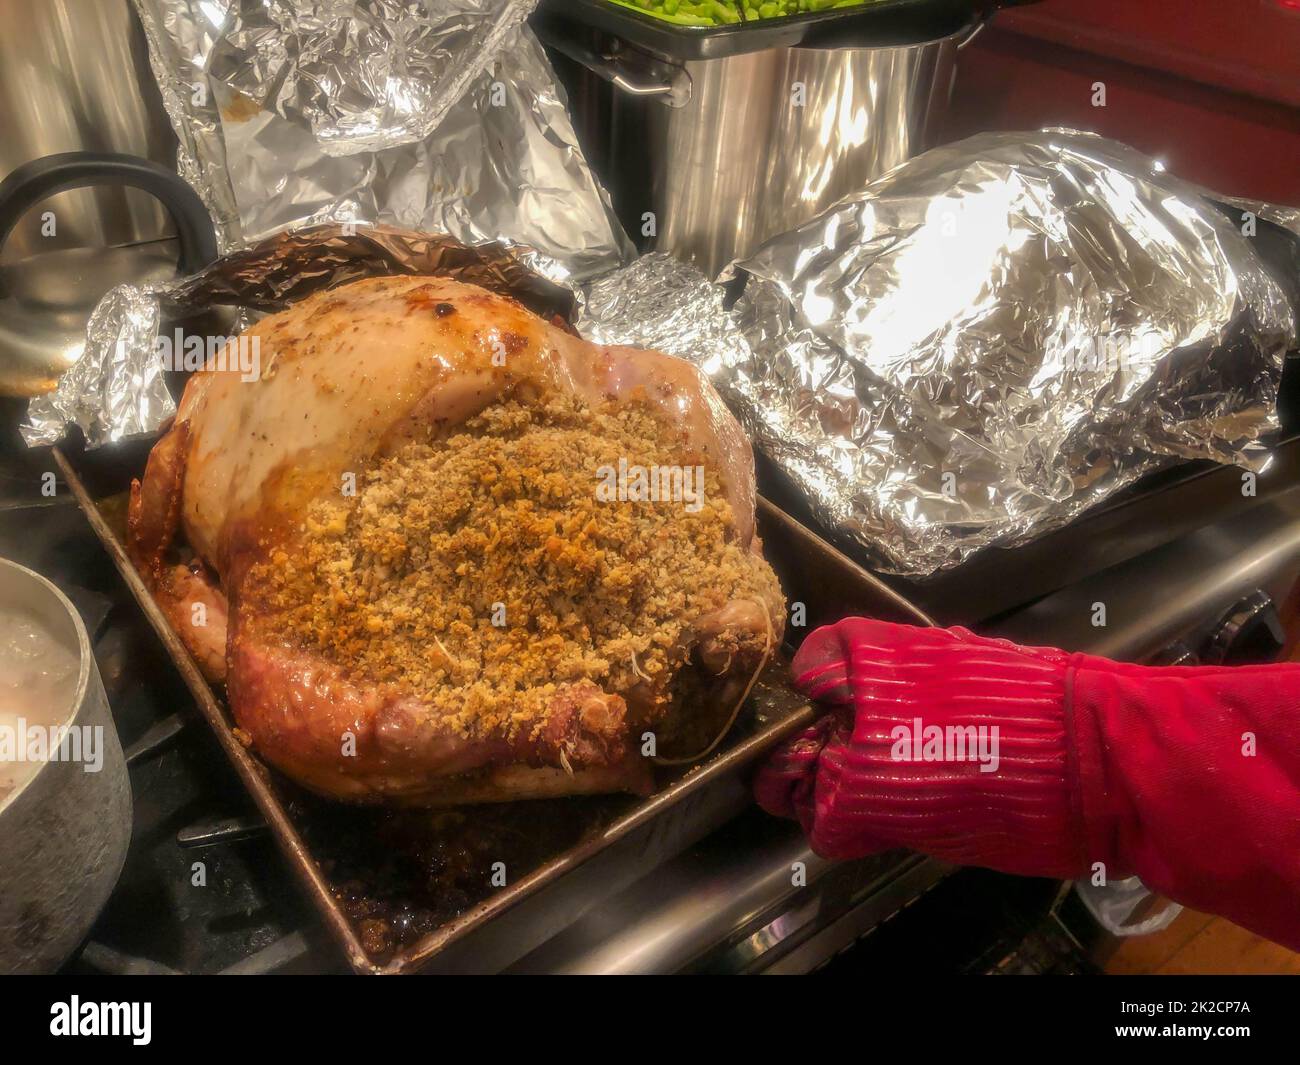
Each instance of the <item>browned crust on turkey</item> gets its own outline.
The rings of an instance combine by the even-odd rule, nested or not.
[[[248,333],[263,340],[263,373],[250,382],[222,370],[196,374],[186,387],[176,425],[156,446],[130,504],[130,551],[164,610],[211,680],[226,681],[238,729],[264,759],[317,792],[357,801],[457,802],[649,788],[651,776],[641,737],[647,725],[670,737],[683,716],[716,702],[726,711],[780,637],[785,607],[753,534],[753,456],[741,430],[697,367],[658,353],[588,344],[505,298],[444,278],[365,279],[319,295],[258,323]],[[704,507],[695,514],[667,503],[594,502],[594,463],[621,459],[640,465],[704,465]],[[340,476],[357,476],[358,497],[340,498]],[[492,626],[495,603],[504,603],[506,625]]]

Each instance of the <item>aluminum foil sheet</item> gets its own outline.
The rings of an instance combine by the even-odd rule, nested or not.
[[[197,274],[154,286],[119,285],[102,298],[88,324],[86,349],[79,361],[60,380],[57,391],[32,400],[21,433],[28,446],[57,443],[74,424],[92,448],[156,431],[177,410],[155,342],[163,322],[183,321],[221,309],[229,313],[206,321],[203,329],[220,328],[223,335],[234,335],[258,315],[282,308],[315,292],[364,277],[397,274],[439,274],[513,296],[538,314],[571,319],[575,304],[574,290],[551,282],[525,264],[504,243],[466,245],[451,238],[416,233],[382,226],[347,228],[337,223],[282,232],[252,247],[228,253]]]
[[[322,3],[297,0],[261,0],[233,5],[207,63],[207,74],[233,95],[308,129],[326,155],[341,156],[396,147],[427,137],[491,60],[509,33],[523,23],[535,0],[419,0],[394,4],[367,0]]]
[[[151,65],[179,140],[178,169],[200,194],[216,221],[222,250],[253,243],[287,227],[326,221],[366,221],[452,236],[468,244],[504,239],[523,248],[536,268],[555,278],[586,278],[623,264],[632,250],[577,144],[563,94],[539,44],[523,22],[536,0],[134,0],[149,41]]]
[[[623,268],[582,285],[575,326],[586,339],[597,343],[626,345],[660,350],[697,363],[715,382],[726,381],[728,367],[747,364],[751,357],[748,344],[724,307],[724,290],[704,276],[694,265],[682,262],[663,252],[650,252]]]
[[[1237,224],[1195,190],[1132,149],[1085,133],[1051,131],[981,135],[916,157],[724,273],[748,278],[733,315],[750,348],[718,369],[716,380],[760,448],[805,492],[819,521],[867,550],[886,571],[920,578],[954,566],[990,545],[1015,545],[1060,526],[1146,473],[1177,460],[1206,459],[1258,468],[1268,460],[1264,436],[1277,428],[1275,399],[1284,355],[1295,336],[1295,311]]]

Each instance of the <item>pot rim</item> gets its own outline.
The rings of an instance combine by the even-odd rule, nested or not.
[[[77,681],[67,714],[56,725],[63,726],[72,724],[83,709],[94,661],[86,628],[79,612],[63,592],[47,578],[34,570],[5,558],[0,558],[0,567],[13,570],[34,581],[52,595],[55,600],[71,619],[76,636],[79,665]],[[51,763],[48,759],[32,773],[7,796],[0,801],[0,818],[47,769]]]

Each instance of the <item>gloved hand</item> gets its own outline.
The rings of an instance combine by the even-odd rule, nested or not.
[[[1145,667],[978,637],[963,629],[924,629],[853,617],[810,634],[791,667],[796,684],[831,713],[775,754],[758,775],[754,792],[764,809],[800,820],[818,854],[849,859],[892,847],[907,847],[959,864],[981,865],[1007,872],[1061,878],[1091,875],[1100,862],[1108,879],[1137,874],[1153,889],[1190,906],[1219,913],[1288,945],[1300,947],[1300,664],[1250,667]]]

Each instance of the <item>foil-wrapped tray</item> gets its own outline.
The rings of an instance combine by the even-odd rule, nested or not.
[[[1284,355],[1296,338],[1296,308],[1256,248],[1264,218],[1240,206],[1228,211],[1135,150],[1088,133],[1047,130],[981,135],[925,153],[895,169],[804,225],[775,239],[729,271],[745,288],[731,315],[748,346],[714,376],[758,446],[808,498],[820,522],[860,545],[883,572],[923,578],[957,566],[989,547],[1021,545],[1060,527],[1152,471],[1199,458],[1259,471],[1267,464]]]

